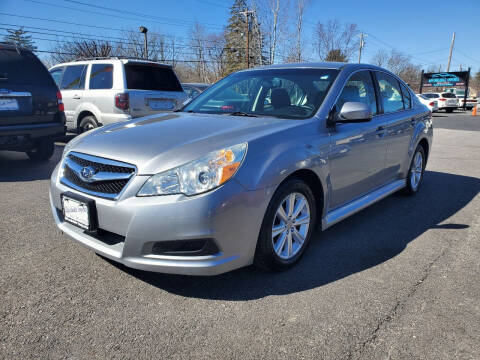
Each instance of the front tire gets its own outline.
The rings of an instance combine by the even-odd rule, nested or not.
[[[81,121],[79,125],[79,133],[83,133],[90,130],[97,128],[99,125],[95,117],[93,116],[85,116]]]
[[[264,217],[257,244],[254,261],[255,265],[264,269],[280,271],[288,269],[298,262],[306,249],[310,240],[312,233],[315,228],[316,216],[316,206],[314,194],[308,185],[300,179],[292,179],[284,183],[278,188],[270,202]]]
[[[425,168],[426,164],[426,157],[425,152],[422,146],[418,145],[412,159],[410,167],[406,181],[407,181],[407,185],[404,190],[404,194],[409,195],[413,195],[418,192],[422,182]]]
[[[54,141],[45,139],[40,141],[36,144],[34,148],[26,152],[29,157],[32,161],[47,161],[53,156],[54,150]]]

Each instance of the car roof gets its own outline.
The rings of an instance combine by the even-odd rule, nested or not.
[[[257,67],[249,69],[243,70],[242,71],[260,70],[277,69],[288,69],[295,68],[300,69],[304,68],[317,69],[335,69],[339,70],[348,69],[354,70],[355,69],[365,69],[380,70],[389,72],[389,71],[380,67],[373,65],[369,64],[357,63],[333,62],[304,62],[300,63],[295,63],[277,64]]]

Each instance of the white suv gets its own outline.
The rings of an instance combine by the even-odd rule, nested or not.
[[[51,74],[61,91],[65,110],[67,127],[69,131],[83,132],[99,126],[157,113],[171,111],[179,108],[187,98],[177,77],[171,66],[155,62],[132,59],[107,58],[93,60],[77,61],[56,65],[49,70]]]
[[[438,109],[440,110],[444,110],[449,113],[453,112],[453,111],[459,107],[459,101],[453,93],[447,92],[443,92],[445,93],[423,93],[422,95],[430,99],[435,100],[438,102]]]

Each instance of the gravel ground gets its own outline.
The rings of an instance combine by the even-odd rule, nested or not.
[[[306,255],[298,266],[284,273],[267,273],[251,267],[210,278],[176,276],[135,271],[109,262],[70,240],[55,229],[48,202],[48,178],[62,151],[60,142],[54,159],[43,165],[31,164],[23,154],[0,152],[0,358],[71,359],[113,358],[224,359],[290,359],[294,358],[357,359],[480,359],[480,117],[472,117],[461,113],[449,114],[439,113],[434,118],[435,134],[434,143],[421,192],[412,198],[395,194],[322,233],[317,231]]]

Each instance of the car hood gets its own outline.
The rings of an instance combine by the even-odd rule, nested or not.
[[[68,151],[74,151],[120,161],[136,165],[139,174],[149,175],[170,169],[201,157],[212,151],[251,140],[299,125],[300,120],[290,120],[267,117],[247,117],[211,114],[171,113],[164,115],[154,115],[103,127],[95,130],[74,140]]]

